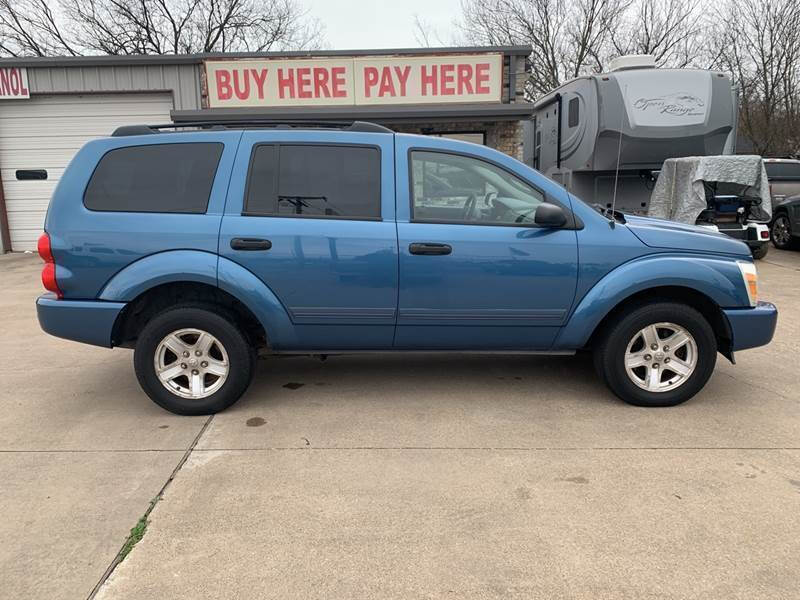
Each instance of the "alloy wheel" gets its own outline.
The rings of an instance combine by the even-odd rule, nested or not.
[[[772,236],[778,246],[785,246],[789,244],[791,240],[791,234],[789,221],[787,217],[782,215],[775,219],[772,229]]]
[[[636,333],[628,343],[625,355],[625,369],[628,376],[635,385],[650,392],[666,392],[674,389],[685,383],[695,371],[698,361],[698,348],[694,337],[682,326],[666,321],[649,325]]]
[[[227,352],[219,340],[208,332],[199,329],[187,328],[174,331],[163,338],[156,348],[154,359],[155,372],[159,380],[166,389],[180,397],[192,399],[200,399],[213,395],[225,382],[231,370]]]

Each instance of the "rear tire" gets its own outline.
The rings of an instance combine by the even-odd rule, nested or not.
[[[607,385],[619,398],[632,405],[648,407],[663,407],[677,405],[691,398],[703,388],[713,372],[716,360],[717,346],[713,330],[702,314],[687,305],[670,302],[655,302],[639,306],[624,314],[619,315],[607,324],[594,351],[595,367]]]
[[[173,413],[183,415],[204,415],[217,413],[232,405],[244,394],[253,377],[255,361],[254,350],[231,316],[216,307],[179,306],[158,314],[147,323],[139,335],[134,352],[134,368],[141,387],[156,404]]]

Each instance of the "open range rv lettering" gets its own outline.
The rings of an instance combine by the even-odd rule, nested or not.
[[[701,98],[687,93],[676,93],[663,96],[650,98],[639,98],[634,103],[634,108],[644,112],[651,109],[660,113],[677,116],[700,116],[704,114],[705,103]]]

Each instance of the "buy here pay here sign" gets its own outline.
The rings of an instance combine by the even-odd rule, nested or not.
[[[210,108],[273,106],[410,104],[500,102],[502,93],[502,55],[498,54],[396,57],[370,57],[348,58],[206,61],[206,82]]]

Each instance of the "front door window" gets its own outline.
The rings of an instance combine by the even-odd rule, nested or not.
[[[495,225],[514,225],[529,226],[533,224],[536,209],[545,199],[541,192],[507,171],[491,163],[475,158],[448,153],[424,151],[412,151],[411,156],[413,206],[412,217],[415,222],[428,222]]]

